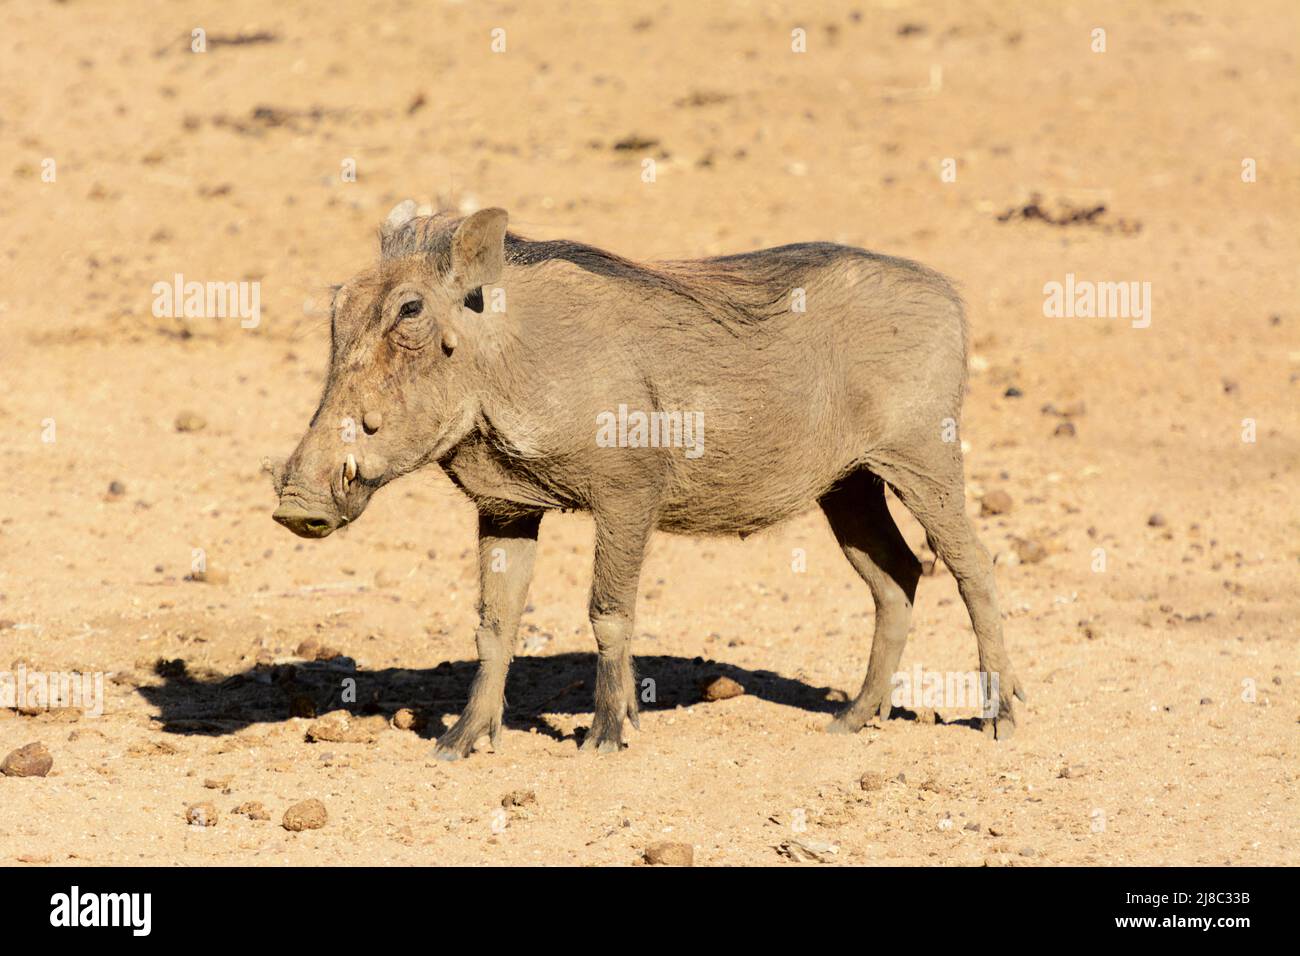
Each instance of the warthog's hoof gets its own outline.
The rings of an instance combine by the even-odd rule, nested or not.
[[[990,719],[983,720],[981,729],[986,736],[998,741],[1005,741],[1010,739],[1014,734],[1016,727],[1015,715],[1007,714]]]
[[[845,714],[840,714],[831,720],[825,727],[825,731],[830,734],[849,735],[855,734],[865,726],[868,721]]]
[[[494,749],[499,749],[500,735],[500,722],[489,719],[475,719],[467,715],[463,715],[452,727],[438,739],[435,751],[435,760],[452,761],[467,756],[473,751],[478,740],[488,736]]]
[[[599,753],[600,754],[617,753],[621,751],[623,744],[620,735],[602,737],[590,732],[579,749],[583,752],[591,754]]]
[[[623,738],[624,716],[620,714],[616,716],[606,716],[598,713],[580,748],[584,753],[617,753],[623,748]],[[635,729],[640,730],[639,715],[634,702],[630,702],[626,708],[625,715]]]
[[[841,710],[825,728],[826,732],[834,734],[855,734],[871,721],[879,719],[882,723],[890,717],[892,706],[887,700],[878,700],[871,698],[864,702],[856,701]]]
[[[1008,678],[1004,677],[1004,685],[1001,689],[998,714],[994,717],[983,719],[981,730],[988,736],[998,741],[1010,740],[1015,733],[1017,720],[1015,704],[1015,697],[1023,702],[1027,699],[1023,686],[1013,675]],[[1004,686],[1009,683],[1010,687]]]

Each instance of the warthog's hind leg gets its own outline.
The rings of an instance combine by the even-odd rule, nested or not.
[[[1013,673],[1005,646],[991,556],[979,540],[965,510],[964,482],[960,452],[955,443],[943,443],[925,462],[911,461],[902,466],[872,463],[872,469],[887,481],[924,528],[934,549],[954,576],[971,620],[977,643],[980,669],[990,687],[996,687],[997,700],[987,702],[989,716],[984,720],[984,731],[1003,741],[1015,733],[1016,717],[1013,698],[1026,699],[1023,685]]]
[[[628,719],[639,730],[637,698],[631,651],[636,596],[645,547],[653,525],[653,516],[644,505],[624,502],[625,506],[612,513],[595,512],[596,537],[592,588],[589,612],[598,651],[593,723],[581,749],[588,752],[611,753],[621,750],[624,720]]]
[[[870,588],[875,606],[875,622],[867,674],[858,695],[827,727],[830,732],[853,733],[878,714],[887,720],[891,709],[892,678],[898,669],[907,638],[916,586],[921,568],[889,513],[882,480],[865,470],[849,475],[819,501],[845,556]]]

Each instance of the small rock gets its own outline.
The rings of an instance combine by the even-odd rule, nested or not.
[[[521,807],[537,803],[535,791],[528,789],[520,789],[509,793],[504,796],[501,801],[501,805],[505,808],[516,807]]]
[[[207,422],[202,416],[195,412],[186,410],[179,413],[175,419],[174,426],[178,432],[194,432],[199,431],[206,427]]]
[[[798,862],[810,862],[827,863],[833,861],[839,849],[837,845],[806,838],[795,838],[781,844],[777,849],[780,854]]]
[[[686,867],[693,866],[693,845],[684,843],[664,841],[650,845],[644,852],[644,860],[651,865],[682,866]]]
[[[319,661],[328,662],[343,656],[341,651],[323,644],[315,638],[307,638],[300,643],[295,651],[295,656],[311,661]]]
[[[10,752],[0,764],[0,773],[12,777],[45,777],[52,768],[53,759],[45,745],[39,742],[34,742]]]
[[[306,741],[314,742],[372,743],[376,738],[372,721],[368,718],[364,719],[355,719],[347,710],[336,710],[326,714],[308,726],[306,733]],[[377,718],[382,722],[382,717]]]
[[[989,516],[1005,514],[1011,510],[1013,503],[1011,497],[1007,492],[1000,489],[996,489],[985,494],[981,499],[981,516]]]
[[[1015,386],[1009,386],[1004,393],[1004,397],[1011,398],[1018,398],[1023,396],[1023,391],[1019,388]]]
[[[122,497],[126,492],[126,487],[124,483],[118,480],[110,481],[108,488],[108,494],[113,497]]]
[[[225,790],[229,788],[230,784],[230,777],[224,777],[222,778],[206,778],[203,783],[203,786],[208,789]]]
[[[530,634],[525,637],[522,644],[523,651],[527,654],[536,654],[545,649],[552,639],[550,635],[540,633],[535,634]]]
[[[127,752],[129,756],[140,757],[169,756],[177,754],[178,750],[175,746],[165,741],[148,741],[144,743],[130,745]]]
[[[215,805],[210,802],[204,802],[196,804],[188,805],[184,813],[185,821],[192,826],[204,828],[213,827],[217,825],[219,818],[219,813]]]
[[[702,697],[704,701],[711,702],[738,697],[745,693],[744,688],[734,680],[725,676],[719,676],[707,684],[702,691]]]
[[[875,791],[883,789],[886,781],[884,775],[877,771],[867,771],[860,777],[859,784],[862,791]]]
[[[325,826],[328,818],[326,808],[320,800],[312,798],[295,804],[285,811],[282,821],[282,826],[287,830],[295,832],[312,829],[319,829]]]
[[[1021,564],[1033,564],[1041,561],[1047,556],[1047,552],[1043,545],[1033,539],[1016,539],[1014,543],[1015,552]]]
[[[1160,513],[1154,513],[1149,516],[1147,523],[1149,527],[1164,527],[1167,523],[1166,518]]]
[[[411,708],[400,708],[393,716],[391,723],[395,729],[417,731],[423,728],[426,723],[423,717]]]
[[[313,719],[317,716],[317,710],[315,702],[311,696],[301,693],[294,696],[290,702],[290,717]]]
[[[1065,421],[1058,424],[1053,431],[1054,437],[1060,437],[1071,438],[1076,436],[1077,430],[1073,422],[1069,421]]]
[[[248,801],[236,807],[232,812],[236,814],[247,816],[250,820],[263,821],[270,819],[270,814],[261,802],[255,801]]]
[[[1198,703],[1203,706],[1211,705],[1213,702],[1212,698],[1208,697],[1202,697]]]
[[[187,577],[189,581],[219,585],[223,585],[229,582],[229,574],[222,570],[207,567],[202,570],[197,570],[192,572]]]
[[[972,821],[965,824],[963,828],[966,831],[977,833],[980,831],[981,827],[979,823]]]
[[[1020,856],[1025,857],[1032,857],[1036,856],[1036,851],[1033,847],[1025,846],[1018,851]]]

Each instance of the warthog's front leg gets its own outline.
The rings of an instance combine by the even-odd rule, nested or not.
[[[480,623],[476,634],[479,668],[471,687],[468,703],[458,721],[438,740],[436,756],[450,760],[469,754],[480,737],[489,736],[494,746],[498,745],[503,715],[505,683],[509,664],[513,656],[518,626],[525,603],[534,563],[540,514],[509,518],[498,518],[481,512],[479,519]]]
[[[582,746],[583,751],[616,752],[621,749],[624,719],[628,718],[639,729],[636,688],[631,652],[636,596],[645,547],[654,520],[640,506],[610,514],[596,513],[596,538],[590,618],[598,650],[594,716],[591,728]]]

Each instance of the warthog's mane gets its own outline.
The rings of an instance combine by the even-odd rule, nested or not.
[[[505,233],[505,262],[514,267],[535,267],[562,260],[592,274],[622,282],[648,293],[665,293],[687,299],[731,331],[753,327],[778,314],[790,311],[793,290],[807,286],[816,275],[851,262],[868,266],[868,273],[878,274],[888,267],[901,268],[931,290],[959,301],[945,277],[917,263],[829,242],[808,242],[710,258],[641,263],[600,248],[572,240],[533,240],[512,232]],[[451,238],[462,219],[442,214],[413,218],[382,239],[382,259],[389,260],[414,255],[426,255],[440,274],[450,270]],[[861,270],[844,271],[847,284],[863,280]]]

